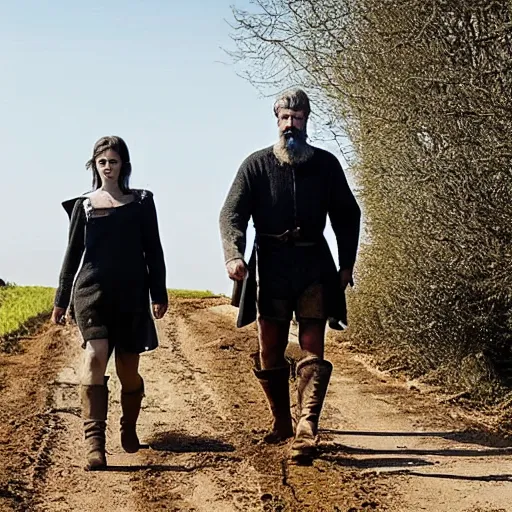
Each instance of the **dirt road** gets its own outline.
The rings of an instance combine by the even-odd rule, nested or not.
[[[165,319],[159,322],[160,349],[142,357],[142,372],[146,383],[146,394],[138,432],[145,448],[135,455],[124,454],[118,440],[119,404],[119,384],[110,366],[110,403],[107,444],[109,471],[91,473],[83,472],[82,435],[78,395],[80,349],[76,328],[48,328],[39,337],[25,341],[23,354],[0,357],[0,510],[38,511],[183,511],[187,512],[276,511],[452,511],[483,512],[512,511],[512,450],[506,442],[478,431],[455,407],[440,403],[438,394],[374,371],[344,344],[331,338],[326,351],[335,368],[321,422],[320,456],[311,467],[287,465],[287,446],[266,446],[260,441],[270,418],[261,391],[251,372],[251,354],[256,348],[255,328],[233,329],[233,309],[222,299],[176,301]],[[293,358],[301,355],[292,333],[289,353]]]

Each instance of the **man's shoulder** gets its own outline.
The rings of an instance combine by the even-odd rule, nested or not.
[[[254,164],[264,162],[270,159],[273,153],[273,146],[269,146],[258,150],[252,153],[246,157],[242,164],[242,167],[248,167]]]
[[[322,159],[332,161],[339,162],[338,158],[331,152],[325,149],[316,146],[312,146],[314,150],[315,156]]]
[[[333,153],[327,150],[314,146],[314,154],[315,166],[319,166],[329,173],[334,172],[343,172],[343,168],[337,156]]]

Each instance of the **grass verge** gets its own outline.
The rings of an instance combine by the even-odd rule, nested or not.
[[[173,297],[178,298],[188,298],[195,299],[212,298],[216,298],[221,296],[208,290],[203,291],[197,290],[175,289],[169,289],[168,291],[171,298]]]
[[[52,309],[55,290],[50,287],[26,286],[10,286],[0,289],[0,351],[11,351],[11,345],[10,340],[17,337],[29,334],[40,325],[42,321],[46,320]]]

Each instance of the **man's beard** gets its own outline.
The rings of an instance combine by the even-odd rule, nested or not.
[[[273,148],[273,152],[281,164],[299,165],[310,159],[313,154],[313,147],[307,143],[307,135],[305,131],[294,128],[291,128],[281,133],[278,141]]]

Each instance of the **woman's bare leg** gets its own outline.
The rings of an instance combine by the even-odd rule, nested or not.
[[[120,352],[116,349],[115,354],[116,371],[121,383],[122,391],[126,393],[130,393],[141,389],[142,379],[138,372],[140,358],[139,354]]]
[[[104,378],[109,358],[108,341],[107,339],[95,339],[87,342],[84,354],[82,379],[81,381],[83,385],[104,385]]]

